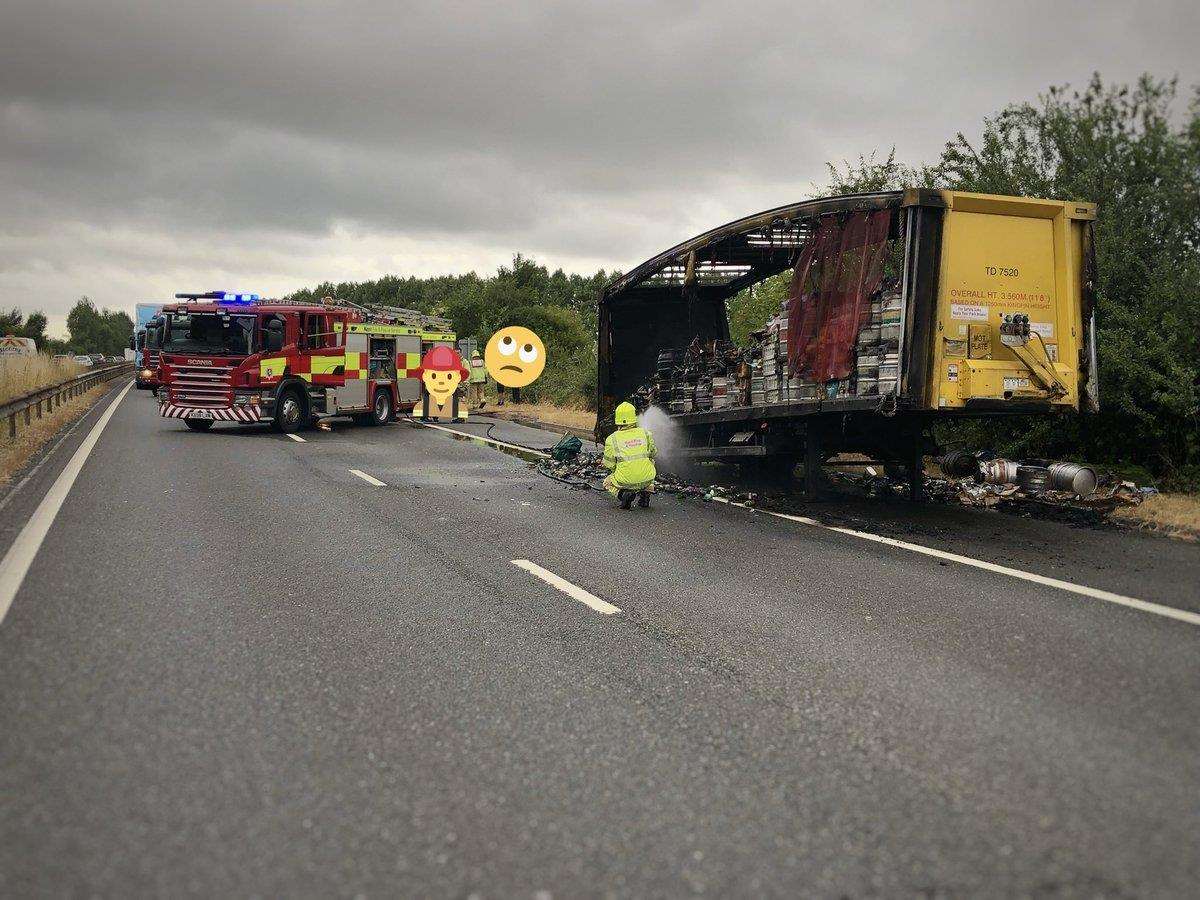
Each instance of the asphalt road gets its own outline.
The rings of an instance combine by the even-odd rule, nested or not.
[[[222,427],[201,435],[157,417],[150,398],[132,392],[122,400],[57,516],[0,629],[0,895],[411,895],[415,896],[940,895],[1180,896],[1194,891],[1200,871],[1200,626],[1028,581],[740,509],[658,498],[652,511],[619,512],[598,492],[572,492],[497,449],[410,424],[304,433],[302,443],[261,429]],[[1181,609],[1198,608],[1200,553],[1193,544],[961,510],[825,504],[815,516]],[[0,552],[5,552],[100,411],[93,412],[0,508]],[[604,616],[511,563],[524,558],[621,609]],[[504,423],[494,436],[544,446],[552,436]]]

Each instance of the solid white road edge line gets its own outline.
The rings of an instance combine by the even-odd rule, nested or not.
[[[618,607],[601,599],[544,568],[528,560],[511,560],[512,564],[527,571],[542,581],[595,610],[603,614],[610,615],[622,612]]]
[[[484,441],[490,444],[540,456],[548,459],[550,454],[476,434],[446,427],[441,425],[422,421],[413,417],[405,420],[421,426]]]
[[[879,535],[838,526],[828,525],[812,518],[764,510],[754,510],[759,513],[889,546],[1054,588],[1078,595],[1100,600],[1200,626],[1200,614],[1045,576]],[[538,451],[532,451],[486,437],[415,420],[416,424],[477,439],[492,444],[524,450],[545,457],[549,455]],[[713,497],[714,501],[745,509],[754,509],[723,498]]]
[[[360,470],[354,469],[349,469],[350,472],[368,483],[380,487],[386,487],[387,484]]]
[[[0,562],[0,624],[3,621],[25,577],[71,488],[116,409],[133,385],[131,380],[109,405],[72,456]]]
[[[1170,618],[1200,626],[1200,614],[1174,608],[1099,589],[1073,583],[993,563],[892,538],[839,526],[827,525],[812,518],[764,510],[757,511],[771,516],[847,535],[881,544],[1011,577]],[[723,498],[712,498],[717,501],[733,506],[746,507]]]
[[[86,424],[90,414],[98,408],[98,403],[87,410],[77,419],[70,426],[42,456],[38,463],[23,476],[0,501],[0,513],[4,509],[16,494],[29,484],[49,459],[53,458],[59,447],[69,439],[82,425]]]
[[[296,442],[306,442],[306,440],[298,435],[293,433],[287,433],[286,436]]]

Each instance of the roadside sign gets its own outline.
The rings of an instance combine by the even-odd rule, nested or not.
[[[31,338],[12,335],[6,335],[0,338],[0,356],[35,356],[37,352],[35,341]]]

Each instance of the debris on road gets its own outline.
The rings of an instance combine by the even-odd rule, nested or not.
[[[1099,476],[1092,470],[1086,469],[1087,476],[1079,473],[1085,468],[1069,464],[1055,464],[1049,467],[1019,465],[1006,460],[994,460],[981,479],[974,477],[956,478],[926,475],[924,485],[926,497],[933,502],[954,503],[977,508],[1002,508],[1030,514],[1073,511],[1103,517],[1120,507],[1138,505],[1147,494],[1132,482],[1122,480],[1112,475]],[[865,473],[829,472],[831,481],[865,490],[868,496],[908,496],[908,483],[869,471]],[[1084,486],[1094,485],[1086,496],[1058,487],[1077,477]],[[1067,473],[1056,477],[1044,473],[1054,471],[1057,466],[1075,467],[1058,471]]]
[[[986,464],[993,476],[956,477],[925,475],[925,495],[930,501],[983,509],[995,509],[1020,515],[1098,522],[1118,508],[1138,505],[1152,491],[1111,475],[1098,475],[1094,470],[1074,464],[1027,465],[997,459]],[[712,502],[717,499],[748,507],[781,511],[794,510],[805,504],[802,496],[790,490],[758,491],[731,485],[694,483],[661,470],[655,484],[656,491],[684,501]],[[582,451],[561,460],[552,458],[530,463],[542,474],[576,489],[598,489],[607,472],[598,453]],[[909,488],[906,478],[891,478],[868,465],[863,471],[849,472],[831,468],[824,473],[830,483],[876,499],[907,498]],[[1056,486],[1070,483],[1095,487],[1086,497]]]

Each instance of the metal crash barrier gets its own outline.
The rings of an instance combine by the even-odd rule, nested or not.
[[[74,377],[54,385],[32,392],[0,406],[0,419],[7,419],[7,438],[11,441],[16,439],[19,419],[23,419],[23,424],[28,428],[34,419],[40,419],[71,399],[85,393],[93,387],[123,375],[133,374],[134,364],[127,362],[109,365]]]

